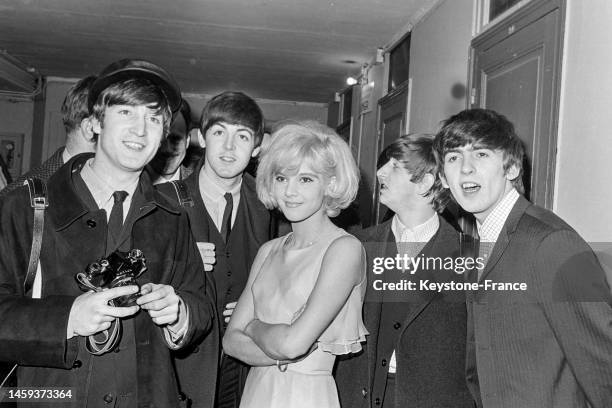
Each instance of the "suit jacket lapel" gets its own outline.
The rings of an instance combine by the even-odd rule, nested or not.
[[[526,210],[531,204],[531,203],[522,196],[520,196],[511,211],[504,225],[492,250],[483,272],[479,280],[480,282],[488,275],[499,260],[510,242],[511,238],[517,227],[519,222]]]
[[[440,216],[440,227],[434,236],[425,246],[421,252],[425,259],[444,252],[451,239],[458,239],[458,233],[453,230]],[[410,310],[404,321],[403,328],[400,334],[400,337],[406,329],[422,311],[422,310],[426,308],[439,293],[435,291],[426,291],[424,294],[424,300],[421,302],[411,304]],[[428,277],[430,281],[437,281],[437,273],[435,272],[430,273]],[[449,228],[451,232],[449,235]]]

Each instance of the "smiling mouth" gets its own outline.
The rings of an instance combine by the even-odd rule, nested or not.
[[[291,208],[295,208],[301,205],[301,203],[289,202],[285,202],[286,207]]]
[[[141,143],[129,141],[124,141],[123,144],[128,148],[132,150],[138,151],[142,151],[145,147],[145,145]]]
[[[233,157],[229,156],[220,156],[219,159],[224,162],[228,163],[232,163],[236,161],[237,160]]]
[[[471,182],[465,182],[461,184],[461,186],[462,190],[466,193],[471,194],[469,193],[474,193],[480,190],[481,186],[479,184]]]

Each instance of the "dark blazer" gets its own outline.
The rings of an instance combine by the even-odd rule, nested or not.
[[[588,244],[567,224],[551,212],[533,205],[521,196],[510,213],[495,245],[480,279],[482,285],[488,281],[526,283],[527,291],[500,291],[481,288],[477,291],[468,293],[468,380],[480,406],[500,408],[573,408],[587,407],[612,408],[612,299],[601,267]]]
[[[64,164],[63,159],[63,152],[65,148],[64,145],[58,149],[43,163],[37,167],[20,176],[6,187],[0,191],[0,198],[4,197],[10,192],[22,186],[25,180],[30,177],[37,178],[45,182]]]
[[[244,172],[236,216],[228,244],[223,241],[204,205],[199,185],[199,174],[205,158],[202,159],[192,173],[184,181],[194,205],[185,207],[189,218],[192,232],[196,242],[215,242],[216,262],[212,271],[205,274],[217,305],[216,310],[215,329],[200,343],[177,353],[175,361],[182,391],[188,396],[194,408],[209,408],[213,406],[216,393],[219,360],[221,355],[221,340],[223,331],[222,310],[227,302],[237,300],[245,286],[252,263],[260,246],[272,238],[273,224],[270,213],[257,198],[254,178]],[[162,194],[172,201],[177,201],[177,195],[171,183],[165,183],[156,186]],[[249,368],[242,364],[239,382],[243,385]]]
[[[108,406],[103,398],[110,390],[125,389],[125,384],[117,384],[115,378],[129,379],[134,384],[124,391],[137,392],[138,406],[175,407],[179,405],[178,390],[170,353],[161,329],[153,323],[147,313],[141,312],[123,321],[124,332],[121,347],[102,356],[93,356],[84,349],[84,337],[77,336],[66,341],[66,326],[74,299],[83,293],[76,284],[74,275],[105,254],[107,227],[105,210],[90,210],[78,193],[74,180],[79,169],[92,154],[76,156],[51,177],[47,184],[50,205],[45,212],[45,222],[40,260],[42,273],[42,299],[32,299],[23,292],[23,283],[31,249],[33,211],[29,204],[27,186],[16,190],[0,201],[0,322],[0,361],[19,362],[18,382],[20,386],[45,387],[75,387],[73,406]],[[142,250],[146,258],[148,270],[137,280],[142,284],[149,282],[172,285],[189,310],[189,327],[184,339],[186,344],[204,335],[212,326],[213,302],[205,296],[205,282],[201,273],[203,265],[190,232],[187,218],[182,211],[155,191],[144,173],[132,202],[133,224],[127,224],[131,246]],[[98,368],[111,358],[119,371],[105,378],[97,379]]]
[[[336,376],[341,405],[344,408],[373,407],[381,406],[384,396],[388,369],[387,365],[392,351],[396,352],[397,370],[395,380],[395,395],[385,397],[394,399],[397,407],[434,408],[449,407],[473,407],[473,401],[469,393],[465,379],[465,358],[466,318],[465,297],[462,291],[455,292],[417,291],[409,293],[407,298],[381,298],[373,292],[371,268],[368,272],[369,285],[364,306],[364,320],[369,333],[363,353],[338,362]],[[395,257],[398,251],[391,228],[391,219],[379,225],[368,229],[355,235],[365,244],[369,269],[374,257]],[[420,253],[425,257],[456,257],[458,253],[458,234],[444,219],[440,218],[440,228]],[[440,282],[452,280],[463,282],[463,277],[450,271],[428,270],[403,277],[418,283],[422,278]]]

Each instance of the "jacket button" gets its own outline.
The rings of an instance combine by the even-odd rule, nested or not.
[[[94,219],[90,219],[86,221],[87,226],[90,228],[95,228],[97,224],[95,220]]]
[[[82,362],[80,360],[76,360],[73,364],[72,368],[76,369],[81,367],[82,366]]]
[[[225,254],[227,258],[228,256],[228,259],[231,255],[230,251],[226,251]]]
[[[364,386],[361,391],[363,398],[366,398],[368,394],[368,392],[366,388]]]
[[[187,398],[186,394],[182,392],[179,392],[178,396],[178,400],[181,401],[185,401]]]
[[[381,402],[380,398],[375,398],[375,405],[380,405],[381,403]]]
[[[229,269],[226,274],[228,275],[226,276],[231,276],[232,274],[232,273]]]
[[[387,360],[385,359],[383,359],[381,363],[381,364],[384,368],[387,364]]]
[[[393,326],[393,328],[397,330],[398,329],[402,326],[401,325],[399,322],[396,322]]]
[[[195,347],[193,351],[193,353],[198,353],[200,351],[199,347]]]
[[[109,394],[104,395],[103,400],[105,403],[109,404],[113,402],[114,398],[113,394],[111,393],[107,393]]]
[[[119,353],[120,352],[120,348],[118,347],[117,347],[113,350],[115,353]]]

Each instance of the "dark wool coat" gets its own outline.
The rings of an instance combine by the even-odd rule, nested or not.
[[[356,234],[366,248],[369,284],[364,307],[364,322],[370,334],[367,338],[363,353],[337,361],[336,378],[341,406],[345,408],[380,407],[384,399],[395,400],[395,407],[418,408],[453,408],[474,407],[465,379],[466,315],[465,295],[461,292],[414,291],[400,294],[374,293],[372,283],[373,276],[390,283],[400,279],[413,280],[418,287],[420,279],[434,282],[463,281],[463,277],[452,271],[424,270],[411,275],[402,274],[401,270],[393,279],[386,275],[392,271],[386,271],[381,275],[372,275],[373,257],[395,257],[398,251],[391,228],[391,220]],[[444,220],[440,218],[440,226],[437,232],[420,252],[425,257],[455,257],[459,254],[458,233]],[[395,395],[385,395],[389,359],[394,349],[396,354],[397,370],[395,378]]]
[[[115,359],[116,373],[95,381],[99,358],[88,353],[84,348],[84,338],[79,336],[66,340],[68,316],[75,298],[83,293],[75,283],[74,274],[85,269],[87,264],[104,256],[106,240],[106,215],[104,210],[90,211],[76,191],[73,182],[81,167],[91,154],[75,156],[48,181],[49,208],[45,211],[45,223],[40,261],[42,270],[42,299],[33,299],[23,293],[23,283],[31,248],[33,212],[29,205],[29,196],[26,188],[20,188],[0,201],[0,331],[0,360],[20,363],[18,382],[20,386],[44,387],[57,386],[74,387],[76,400],[72,406],[109,406],[104,400],[114,379],[128,372],[135,385],[127,391],[137,394],[138,407],[171,407],[179,405],[178,390],[169,350],[160,328],[154,324],[148,314],[142,311],[124,323],[124,337],[119,353],[108,353],[102,357]],[[189,310],[189,328],[184,339],[186,345],[203,336],[212,325],[213,303],[206,295],[202,261],[189,230],[188,219],[181,209],[166,200],[153,189],[147,176],[143,174],[138,187],[142,193],[140,202],[132,201],[131,247],[141,249],[146,258],[148,269],[138,280],[142,284],[148,282],[172,285]],[[114,385],[125,389],[125,384]]]

